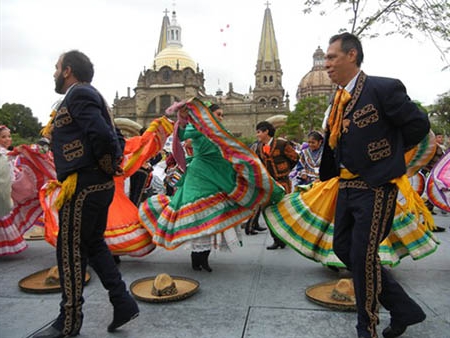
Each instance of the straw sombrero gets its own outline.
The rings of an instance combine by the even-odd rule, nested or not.
[[[328,282],[320,283],[307,288],[305,292],[306,295],[309,300],[320,305],[334,309],[344,311],[356,311],[355,295],[353,283],[353,280],[347,278]]]
[[[45,239],[45,228],[40,226],[34,226],[24,234],[23,237],[26,240],[41,240]]]
[[[136,299],[147,302],[154,302],[158,303],[163,302],[178,301],[189,297],[198,291],[199,287],[199,282],[185,277],[173,276],[164,273],[156,276],[140,279],[133,282],[130,286],[130,291]]]
[[[53,267],[39,271],[28,276],[20,280],[18,284],[20,289],[25,292],[30,293],[55,293],[61,291],[59,279],[59,275],[57,266],[53,266]],[[85,281],[85,285],[89,282],[91,277],[89,273],[86,271]]]

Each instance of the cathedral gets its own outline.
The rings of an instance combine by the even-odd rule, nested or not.
[[[325,54],[319,46],[316,50],[313,55],[313,66],[311,70],[301,80],[297,90],[296,97],[298,102],[305,98],[315,96],[325,96],[329,97],[333,93],[336,88],[336,84],[333,84],[327,73],[325,66]]]
[[[289,97],[285,93],[282,83],[282,72],[271,12],[269,6],[265,10],[255,73],[255,88],[246,94],[241,94],[234,91],[232,83],[229,84],[228,92],[224,93],[219,91],[213,95],[206,93],[204,85],[205,80],[203,72],[199,70],[199,66],[183,48],[181,38],[182,29],[177,22],[176,13],[172,11],[172,17],[169,19],[167,10],[163,18],[157,52],[151,68],[140,72],[133,96],[128,90],[127,96],[119,98],[117,94],[114,100],[113,111],[115,118],[127,118],[145,126],[155,118],[160,117],[173,102],[196,96],[206,101],[218,103],[223,109],[226,116],[224,123],[225,127],[236,136],[253,137],[257,123],[278,115],[286,116],[289,112]]]
[[[237,137],[254,137],[257,123],[264,120],[268,120],[276,126],[281,122],[285,120],[290,111],[289,95],[285,91],[282,85],[282,73],[274,27],[270,8],[267,4],[264,15],[255,72],[255,87],[245,94],[234,92],[232,82],[228,87],[228,92],[224,93],[220,90],[213,94],[207,94],[204,86],[205,78],[198,65],[183,48],[181,37],[182,29],[177,20],[175,10],[170,20],[166,9],[162,22],[158,47],[151,67],[140,72],[133,96],[128,88],[127,96],[119,97],[117,93],[113,105],[114,118],[125,118],[136,122],[142,126],[147,126],[153,119],[161,116],[174,101],[179,101],[195,96],[205,101],[217,103],[223,108],[226,118],[223,122],[225,127]],[[324,69],[324,54],[319,48],[314,55],[314,67],[301,81],[297,95],[297,99],[317,94],[322,94],[328,90],[331,95],[331,85],[323,84],[324,79],[328,77]],[[316,72],[322,75],[316,76]]]

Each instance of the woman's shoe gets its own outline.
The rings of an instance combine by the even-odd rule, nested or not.
[[[201,269],[201,259],[200,254],[202,253],[196,252],[191,252],[191,258],[192,266],[193,270],[200,271]]]
[[[200,264],[202,268],[209,272],[212,272],[212,268],[209,266],[208,259],[210,252],[210,250],[205,251],[199,253],[199,254],[201,258],[200,260]]]

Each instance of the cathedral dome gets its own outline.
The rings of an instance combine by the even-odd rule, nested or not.
[[[178,69],[181,70],[188,67],[195,71],[196,65],[195,61],[191,58],[189,54],[183,50],[180,46],[176,45],[169,45],[159,52],[156,56],[154,60],[154,64],[156,68],[155,70],[157,71],[164,66],[168,66],[174,70]]]
[[[297,94],[297,100],[299,101],[304,98],[309,96],[330,95],[332,92],[334,87],[332,82],[328,75],[324,65],[325,61],[324,57],[325,55],[321,48],[319,46],[313,55],[313,66],[311,70],[302,78],[298,87]]]

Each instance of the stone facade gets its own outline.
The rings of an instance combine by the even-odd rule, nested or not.
[[[204,74],[200,71],[198,66],[181,47],[181,28],[177,23],[174,11],[171,22],[166,14],[163,19],[158,52],[153,63],[153,67],[140,73],[132,97],[129,89],[126,97],[116,97],[113,106],[114,118],[127,118],[137,122],[143,126],[148,125],[155,117],[160,117],[173,102],[195,96],[221,105],[225,113],[224,125],[231,132],[237,136],[254,137],[256,124],[275,115],[288,114],[290,110],[289,103],[289,96],[284,94],[284,90],[282,86],[282,73],[270,9],[266,7],[255,75],[255,88],[247,94],[234,93],[232,83],[227,93],[218,92],[214,95],[205,94],[204,81]]]

